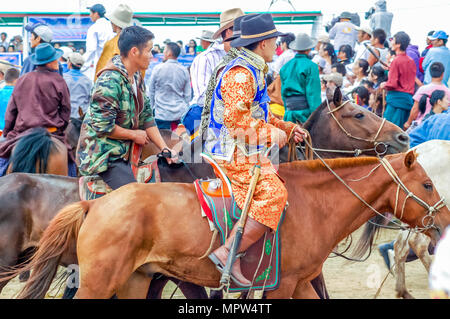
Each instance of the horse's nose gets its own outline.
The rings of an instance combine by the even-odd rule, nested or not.
[[[409,147],[410,138],[409,138],[408,134],[404,133],[399,133],[395,135],[395,140],[400,144],[404,146]]]

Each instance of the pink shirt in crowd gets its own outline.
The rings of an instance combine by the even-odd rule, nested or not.
[[[448,98],[450,101],[450,89],[446,87],[446,86],[442,84],[437,84],[431,83],[427,85],[425,85],[420,87],[414,95],[413,97],[414,101],[419,102],[422,96],[425,94],[431,97],[431,94],[436,90],[441,90],[445,91]],[[425,116],[426,115],[430,112],[432,107],[428,99],[426,106],[426,110],[424,114],[419,114],[416,119],[418,125],[419,124],[420,124]]]

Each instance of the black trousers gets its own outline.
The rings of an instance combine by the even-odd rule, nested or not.
[[[102,178],[104,182],[105,182],[114,190],[122,186],[130,183],[137,182],[135,178],[131,168],[131,164],[126,162],[122,160],[117,160],[117,161],[110,163],[108,170],[99,174]]]

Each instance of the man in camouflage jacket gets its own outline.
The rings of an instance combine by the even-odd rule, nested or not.
[[[161,149],[168,148],[155,124],[152,108],[146,95],[145,85],[140,72],[146,70],[150,62],[154,35],[149,31],[141,27],[133,26],[123,30],[119,39],[119,46],[120,54],[113,57],[105,68],[98,73],[98,78],[93,88],[90,105],[82,125],[76,159],[81,175],[100,175],[109,186],[114,189],[131,182],[136,182],[130,163],[130,150],[133,142],[140,145],[146,144],[151,140]],[[169,159],[169,164],[173,161]]]

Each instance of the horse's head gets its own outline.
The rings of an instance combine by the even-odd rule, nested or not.
[[[384,120],[368,110],[350,101],[343,101],[341,90],[337,89],[333,92],[327,90],[327,99],[316,111],[305,124],[305,128],[309,130],[313,139],[314,147],[321,149],[328,149],[348,151],[355,151],[356,156],[362,154],[366,155],[387,154],[392,154],[406,151],[409,147],[409,137],[405,132],[395,125],[388,121]],[[313,131],[324,130],[329,134],[318,134]],[[342,156],[343,153],[337,153],[332,157]],[[315,137],[322,136],[322,139]]]
[[[390,197],[389,201],[393,212],[398,218],[412,227],[424,232],[435,242],[439,241],[440,236],[446,227],[450,222],[450,212],[443,202],[432,181],[423,168],[416,159],[416,152],[412,150],[404,154],[386,157],[394,171],[393,175],[394,183],[392,189],[388,192]],[[382,164],[388,172],[390,169],[389,165]]]

